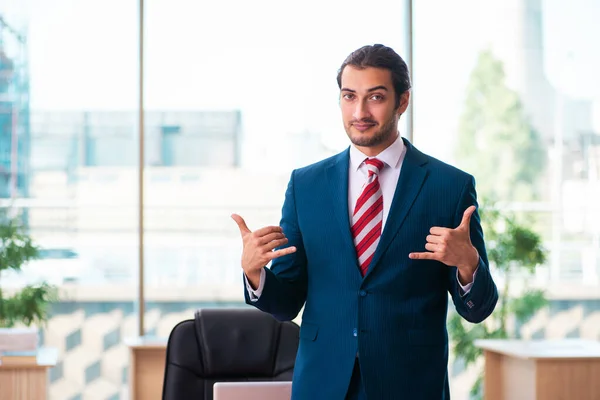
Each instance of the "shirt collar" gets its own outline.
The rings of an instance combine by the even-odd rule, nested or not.
[[[382,161],[390,167],[394,168],[398,168],[405,153],[406,147],[399,133],[396,140],[389,146],[375,157]],[[357,171],[365,160],[365,159],[370,158],[353,145],[350,145],[350,166],[353,171]]]

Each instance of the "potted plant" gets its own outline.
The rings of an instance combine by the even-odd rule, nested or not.
[[[475,363],[483,351],[474,345],[476,339],[502,339],[519,337],[518,327],[547,305],[547,300],[543,291],[529,286],[530,278],[534,275],[536,268],[546,262],[547,252],[543,246],[541,237],[529,227],[532,225],[511,212],[500,212],[495,206],[482,209],[481,218],[485,233],[490,265],[495,267],[501,278],[499,282],[499,300],[495,310],[484,323],[474,325],[467,322],[454,312],[447,324],[452,347],[455,357],[464,361],[466,367]],[[471,399],[483,399],[483,377],[481,371],[471,390]],[[515,290],[516,283],[520,286]]]
[[[0,211],[0,351],[14,351],[33,350],[37,347],[38,327],[46,323],[48,319],[48,305],[55,300],[57,292],[56,288],[44,282],[11,287],[3,282],[3,276],[14,275],[18,274],[29,261],[39,257],[39,248],[35,245],[26,228],[19,218],[10,216],[9,210]]]

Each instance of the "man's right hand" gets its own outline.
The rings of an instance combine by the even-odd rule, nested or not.
[[[257,289],[260,282],[261,271],[270,261],[276,258],[293,253],[297,250],[294,246],[278,250],[273,250],[276,248],[286,244],[288,240],[285,236],[281,227],[277,226],[270,226],[259,229],[253,232],[248,228],[243,218],[236,214],[232,214],[232,218],[238,225],[243,241],[242,268],[249,282],[253,289]]]

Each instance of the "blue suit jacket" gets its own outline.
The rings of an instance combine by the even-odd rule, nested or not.
[[[409,259],[409,253],[425,251],[426,236],[432,226],[455,228],[460,224],[464,212],[470,205],[477,205],[474,177],[422,153],[404,139],[407,149],[391,208],[376,252],[365,278],[361,276],[351,235],[347,198],[349,158],[348,150],[318,163],[293,171],[282,210],[281,226],[291,245],[298,247],[296,253],[273,260],[270,270],[266,268],[266,280],[261,297],[253,303],[246,292],[246,302],[282,320],[293,320],[304,305],[298,351],[293,380],[293,399],[343,399],[347,391],[357,353],[368,399],[413,398],[423,400],[449,399],[447,368],[448,346],[446,323],[449,292],[459,314],[470,322],[478,323],[490,315],[497,301],[497,290],[490,274],[479,215],[476,211],[471,218],[471,239],[480,256],[478,272],[470,292],[463,297],[456,276],[456,269],[435,261]]]

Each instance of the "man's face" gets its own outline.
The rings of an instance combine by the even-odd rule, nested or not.
[[[358,147],[367,155],[376,155],[393,143],[397,136],[397,126],[400,115],[405,111],[408,105],[409,92],[401,95],[399,108],[395,108],[395,94],[390,70],[370,67],[359,69],[349,65],[344,68],[341,78],[341,84],[340,103],[344,127],[352,143]]]

